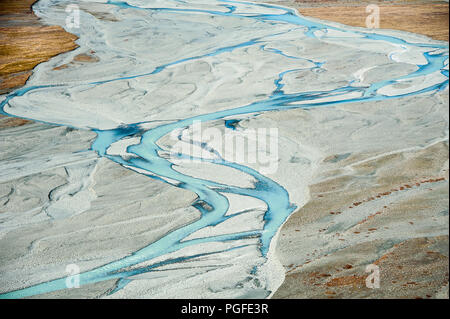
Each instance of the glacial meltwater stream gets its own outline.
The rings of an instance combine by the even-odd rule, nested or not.
[[[334,106],[345,103],[358,103],[394,99],[423,94],[430,94],[446,89],[448,82],[448,44],[424,39],[420,42],[387,33],[325,24],[302,17],[295,10],[279,6],[252,2],[219,0],[215,1],[134,1],[122,2],[110,0],[106,2],[82,1],[83,18],[92,20],[89,31],[80,31],[81,48],[90,36],[92,43],[100,43],[96,51],[108,57],[108,48],[119,48],[114,38],[141,32],[136,41],[144,42],[145,32],[136,28],[145,24],[146,18],[163,28],[182,18],[190,25],[196,25],[195,18],[204,19],[215,28],[226,31],[228,24],[240,24],[232,30],[240,35],[226,37],[226,41],[215,40],[214,34],[202,35],[199,47],[189,50],[189,44],[198,45],[194,33],[188,41],[180,41],[176,33],[166,57],[163,52],[139,58],[145,48],[130,44],[121,58],[135,61],[131,63],[105,64],[103,73],[97,78],[79,73],[79,80],[51,83],[51,79],[38,83],[31,81],[24,87],[3,98],[1,104],[1,114],[53,124],[93,130],[97,135],[91,149],[122,166],[197,194],[197,199],[193,206],[202,214],[200,219],[173,231],[156,241],[126,257],[80,274],[80,284],[85,285],[112,279],[118,280],[114,293],[124,288],[133,276],[154,271],[157,267],[222,252],[218,250],[172,257],[168,254],[199,244],[237,241],[248,238],[257,238],[259,253],[265,261],[268,257],[272,240],[284,222],[297,207],[290,199],[289,193],[283,186],[250,167],[229,161],[200,141],[195,141],[204,149],[215,154],[214,159],[196,158],[199,161],[239,171],[254,180],[253,187],[237,186],[191,176],[174,168],[173,158],[186,159],[190,154],[171,154],[171,149],[164,149],[159,143],[161,139],[178,130],[187,129],[197,122],[210,123],[221,120],[229,131],[245,116],[257,116],[265,112],[301,108],[305,109]],[[80,117],[80,112],[72,114],[70,108],[61,113],[47,106],[36,106],[33,94],[44,103],[61,103],[76,90],[90,89],[93,94],[82,103],[89,103],[90,97],[94,101],[106,92],[94,90],[108,86],[111,92],[118,90],[116,83],[147,79],[170,73],[176,67],[207,60],[212,68],[233,67],[233,60],[222,60],[220,56],[237,54],[251,48],[258,51],[264,57],[277,57],[284,62],[269,69],[265,69],[264,62],[250,59],[248,65],[263,63],[252,68],[252,72],[262,71],[261,78],[268,78],[267,71],[277,70],[271,77],[272,87],[263,97],[254,94],[251,101],[229,107],[210,108],[211,112],[197,111],[188,116],[186,112],[173,115],[174,120],[149,128],[156,118],[134,121],[132,108],[123,110],[123,118],[114,125],[108,120]],[[367,84],[349,76],[347,84],[331,89],[317,87],[313,90],[287,91],[291,74],[300,71],[325,73],[328,59],[322,54],[315,58],[313,53],[303,56],[284,46],[288,42],[299,48],[305,43],[312,49],[326,45],[347,44],[354,50],[373,50],[385,55],[394,63],[416,65],[416,69],[408,74]],[[221,224],[238,214],[229,214],[228,194],[254,198],[266,203],[262,229],[190,239],[191,235],[205,228]],[[59,278],[19,290],[1,294],[0,298],[20,298],[66,289],[66,278]],[[103,22],[88,13],[89,5],[94,4],[97,11],[103,9],[110,14],[121,15],[121,25],[114,30],[101,26]],[[127,156],[110,154],[108,150],[114,143],[131,138],[138,138],[140,143],[129,145],[126,149]],[[46,10],[62,2],[53,0],[41,0],[35,8],[39,15],[52,19]],[[59,8],[59,17],[56,21],[63,25],[64,11]],[[226,99],[231,92],[224,90],[218,97]],[[257,262],[251,271],[257,273],[262,264]],[[182,33],[180,37],[187,36],[180,28],[168,29]],[[330,50],[326,53],[331,57],[340,53]],[[239,244],[225,249],[232,250],[243,247]],[[203,83],[192,75],[192,82]],[[169,56],[174,56],[175,60],[165,61]],[[357,51],[355,58],[366,51]],[[210,31],[198,29],[199,34]],[[233,94],[241,94],[239,87]],[[116,100],[118,108],[123,102]],[[171,93],[163,90],[163,96]],[[401,84],[411,84],[405,88]],[[134,267],[144,262],[144,266]],[[139,89],[146,85],[145,80]]]

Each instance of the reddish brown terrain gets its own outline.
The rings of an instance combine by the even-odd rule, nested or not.
[[[44,62],[56,55],[75,49],[78,46],[75,44],[76,36],[67,32],[61,26],[51,26],[43,25],[39,18],[32,13],[31,6],[36,0],[0,0],[0,94],[8,93],[12,90],[24,85],[30,76],[34,67],[40,63]],[[27,121],[20,119],[7,118],[0,116],[0,128],[4,127],[19,126],[27,123]]]
[[[377,4],[380,8],[380,28],[401,30],[425,35],[438,40],[449,41],[449,3],[441,1],[377,1],[373,0],[367,1],[338,1],[334,0],[310,1],[296,1],[300,13],[306,16],[337,22],[352,26],[361,27],[365,27],[365,21],[367,16],[366,7],[369,4]]]

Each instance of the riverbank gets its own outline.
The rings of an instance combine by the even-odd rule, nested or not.
[[[33,12],[31,7],[37,0],[16,0],[14,1],[4,1],[0,2],[0,94],[6,94],[24,85],[32,74],[32,70],[39,64],[46,61],[59,54],[73,50],[77,47],[76,43],[77,37],[74,35],[65,31],[61,26],[54,26],[45,25]],[[0,128],[12,127],[26,124],[30,122],[22,119],[5,117],[0,114]]]
[[[394,152],[388,146],[384,154],[368,152],[361,150],[336,154],[330,153],[322,162],[319,170],[310,186],[310,201],[290,217],[281,230],[277,246],[277,255],[285,267],[286,275],[285,279],[273,298],[448,298],[448,206],[448,139],[421,147],[400,149]],[[366,267],[371,264],[378,265],[380,272],[380,289],[369,289],[366,285]],[[350,110],[358,112],[358,107],[348,107],[340,110],[341,115]],[[384,134],[379,134],[380,139],[385,139]],[[365,106],[362,114],[368,112]],[[448,100],[448,96],[443,95],[444,100]]]

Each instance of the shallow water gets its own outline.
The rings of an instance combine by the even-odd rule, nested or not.
[[[267,260],[273,238],[289,216],[297,207],[283,186],[251,167],[228,161],[217,152],[214,159],[196,159],[202,162],[230,168],[255,181],[253,187],[239,187],[187,175],[179,172],[169,158],[162,155],[168,151],[159,145],[160,140],[175,131],[189,128],[197,121],[212,123],[223,121],[225,129],[234,130],[244,116],[256,116],[265,112],[301,108],[305,109],[330,107],[345,103],[359,103],[400,98],[443,91],[448,85],[448,45],[424,38],[408,36],[400,37],[400,33],[375,32],[324,24],[299,16],[294,10],[274,5],[236,1],[134,1],[126,2],[108,1],[96,9],[120,14],[119,26],[112,28],[109,22],[99,20],[88,14],[82,16],[89,30],[80,32],[81,47],[92,47],[97,43],[96,51],[102,57],[104,73],[85,75],[86,69],[80,68],[59,79],[58,84],[50,75],[50,66],[40,66],[35,75],[25,87],[5,97],[0,105],[3,114],[94,131],[98,135],[91,148],[101,156],[140,173],[195,193],[198,199],[193,205],[201,214],[201,219],[170,233],[129,256],[81,274],[81,285],[112,279],[120,279],[112,295],[131,283],[130,277],[150,272],[159,267],[213,254],[225,253],[248,246],[245,244],[172,258],[170,254],[192,246],[219,242],[228,243],[257,237],[260,260],[254,262],[250,271],[255,275]],[[270,77],[271,87],[264,85],[265,96],[260,97],[249,90],[250,101],[218,92],[219,97],[230,98],[228,107],[208,105],[193,112],[168,109],[167,114],[174,113],[168,123],[156,125],[157,115],[147,116],[146,109],[154,107],[151,103],[127,94],[112,101],[107,96],[102,101],[103,105],[94,116],[88,109],[103,98],[102,94],[122,89],[119,84],[138,80],[128,90],[135,93],[149,85],[162,79],[172,81],[176,76],[175,68],[206,61],[214,70],[233,65],[233,61],[244,59],[249,49],[256,49],[271,67],[257,66],[258,60],[244,60],[251,66],[251,70],[262,78],[276,70]],[[306,50],[296,56],[296,49],[306,46],[312,51],[331,43],[355,51],[355,59],[371,52],[386,56],[394,63],[404,63],[417,66],[416,70],[406,75],[391,77],[388,73],[382,80],[367,84],[361,83],[349,75],[346,85],[326,90],[318,86],[311,90],[295,91],[287,76],[299,71],[316,73],[327,72],[328,59],[322,52],[315,57]],[[266,204],[262,229],[189,239],[188,237],[207,227],[218,225],[245,212],[227,216],[230,205],[227,194],[256,198]],[[66,288],[65,277],[1,295],[2,298],[18,298],[40,294]],[[180,32],[179,39],[169,41],[149,39],[160,43],[162,49],[148,53],[141,44],[145,40],[145,20],[159,23],[150,26],[149,38],[159,28],[161,33]],[[40,1],[35,9],[52,21],[61,23],[65,17],[60,9],[51,10],[54,1]],[[140,142],[127,147],[126,152],[134,156],[111,155],[107,151],[112,144],[131,137],[138,137]],[[204,84],[198,75],[188,73],[182,75],[198,86],[197,91]],[[62,103],[73,105],[76,112],[60,112],[53,106]],[[114,121],[109,118],[108,107],[114,105],[123,107],[122,113],[114,106]],[[190,105],[189,96],[181,96],[174,104]],[[210,28],[218,33],[205,36],[203,27]],[[219,33],[232,30],[227,39],[219,39]],[[135,38],[125,47],[122,41],[129,35]],[[163,98],[174,93],[163,90],[157,98]],[[91,92],[80,101],[75,98],[84,91]],[[132,115],[136,103],[141,103],[145,106]],[[397,89],[398,84],[413,83],[405,88]],[[178,154],[179,159],[187,159],[189,155]],[[330,58],[340,51],[329,51]],[[175,25],[184,18],[182,26]],[[268,295],[273,287],[266,287]],[[197,27],[196,16],[201,22]],[[133,267],[144,262],[145,266]],[[207,145],[200,144],[205,150]]]

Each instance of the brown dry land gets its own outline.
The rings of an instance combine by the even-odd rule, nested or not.
[[[383,198],[392,201],[349,229],[336,233],[336,240],[349,243],[347,247],[325,255],[310,255],[306,261],[297,262],[295,257],[290,258],[290,263],[285,265],[286,273],[285,281],[275,294],[273,298],[411,298],[415,299],[448,298],[449,266],[448,252],[449,242],[448,236],[428,237],[417,231],[422,223],[438,223],[437,219],[440,214],[448,214],[448,177],[448,168],[444,169],[448,156],[448,145],[441,142],[406,159],[403,154],[383,158],[358,167],[353,175],[344,176],[310,186],[311,200],[291,217],[283,227],[278,243],[278,254],[285,257],[302,251],[297,247],[301,241],[300,236],[306,227],[328,216],[332,217],[344,214],[350,218],[356,207],[365,207],[370,210],[372,202]],[[410,229],[412,237],[399,242],[394,242],[387,237],[381,236],[375,240],[367,240],[369,235],[396,229]],[[366,267],[369,263],[380,267],[380,289],[370,289],[366,287]],[[385,170],[382,174],[375,174],[374,186],[366,187],[357,184],[357,179],[369,172]],[[399,200],[395,198],[400,194],[405,194],[416,190],[416,195]],[[317,230],[326,233],[327,229]]]
[[[30,6],[37,0],[0,0],[0,94],[7,93],[25,84],[32,72],[31,70],[37,65],[48,60],[52,57],[65,52],[75,49],[77,46],[74,41],[78,38],[76,36],[67,32],[59,26],[47,26],[42,24],[38,17],[33,14]],[[29,122],[21,119],[9,118],[0,116],[0,128],[23,125]]]
[[[377,1],[374,0],[353,2],[351,1],[320,0],[318,1],[296,1],[299,6],[298,10],[303,15],[325,20],[332,21],[356,27],[366,27],[365,21],[368,14],[365,7],[369,4],[377,4],[380,8],[380,27],[384,29],[392,29],[406,31],[425,35],[437,40],[449,41],[449,4],[441,1]]]

